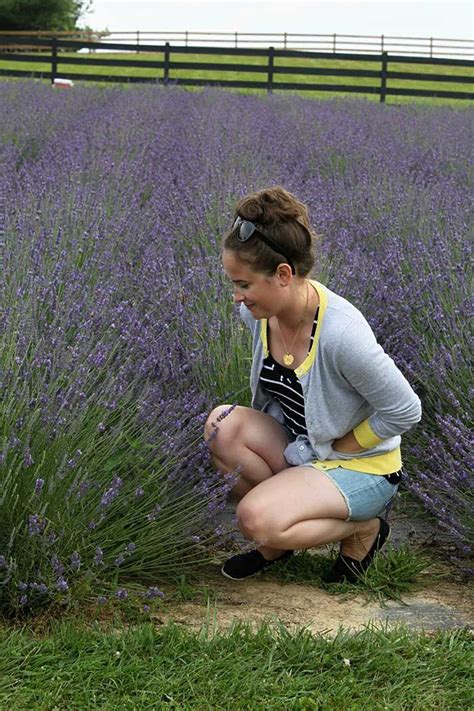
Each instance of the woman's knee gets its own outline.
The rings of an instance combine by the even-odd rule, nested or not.
[[[219,444],[224,444],[224,439],[229,443],[234,440],[235,443],[236,431],[239,426],[240,418],[239,407],[235,407],[229,415],[227,414],[233,405],[223,404],[218,406],[212,410],[208,417],[204,426],[204,437],[206,441],[210,440],[209,444],[211,451],[215,451],[217,439],[214,435],[218,427],[219,431]]]
[[[239,503],[236,509],[236,516],[239,529],[247,538],[256,541],[260,541],[269,536],[274,527],[274,522],[268,516],[265,507],[250,497],[245,497]]]

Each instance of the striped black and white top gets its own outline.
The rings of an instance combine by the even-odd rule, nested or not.
[[[299,434],[307,435],[304,398],[301,384],[294,370],[281,365],[270,354],[264,359],[260,377],[261,386],[278,401],[282,409],[285,419],[285,424],[295,437]],[[308,355],[311,349],[316,332],[319,310],[319,305],[315,314],[308,350]],[[269,333],[267,324],[267,343],[269,343]]]

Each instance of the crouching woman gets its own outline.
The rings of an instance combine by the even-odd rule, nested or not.
[[[231,494],[239,500],[236,512],[239,529],[246,538],[257,543],[254,551],[233,556],[224,563],[222,574],[237,581],[259,573],[277,560],[288,559],[294,551],[340,541],[340,554],[326,577],[326,582],[357,581],[386,542],[391,528],[381,515],[398,489],[401,476],[400,436],[421,419],[420,400],[388,354],[379,345],[365,317],[353,304],[309,276],[315,263],[314,240],[306,206],[285,189],[277,186],[248,195],[237,203],[233,225],[223,241],[221,259],[225,273],[233,285],[235,303],[240,304],[240,316],[253,335],[253,356],[250,377],[252,400],[250,408],[238,406],[219,422],[217,436],[211,437],[214,422],[230,405],[222,405],[211,411],[205,428],[214,467],[228,473],[240,465],[240,477]]]

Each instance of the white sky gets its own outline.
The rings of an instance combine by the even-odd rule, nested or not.
[[[203,31],[215,32],[219,31],[332,34],[380,35],[414,37],[431,37],[469,39],[473,37],[473,4],[465,0],[364,0],[293,0],[208,0],[204,2],[197,0],[158,2],[138,0],[93,0],[91,11],[81,18],[80,24],[89,26],[96,30]]]

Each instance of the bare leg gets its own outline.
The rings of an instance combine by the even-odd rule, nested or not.
[[[230,493],[231,500],[239,501],[256,485],[250,482],[241,474],[239,480]],[[228,474],[232,470],[224,461],[219,459],[216,455],[212,455],[211,459],[216,470],[218,469]]]
[[[232,497],[241,501],[237,509],[238,514],[244,512],[247,521],[256,515],[259,520],[259,532],[252,524],[240,526],[242,532],[246,537],[259,543],[258,550],[270,561],[282,556],[282,550],[308,548],[331,542],[342,541],[341,550],[343,554],[358,559],[364,558],[379,531],[379,522],[376,518],[360,522],[347,522],[347,509],[344,499],[332,482],[320,471],[295,466],[289,469],[283,453],[288,441],[284,430],[272,417],[249,408],[237,407],[229,416],[220,422],[218,435],[211,441],[211,453],[214,466],[224,472],[232,472],[239,464],[242,468],[240,478],[231,493]],[[222,406],[211,413],[206,428],[206,436],[210,436],[212,429],[210,424],[227,406]]]
[[[380,528],[380,523],[378,518],[374,518],[367,521],[358,522],[363,525],[352,534],[341,540],[341,546],[340,551],[342,555],[351,557],[357,560],[361,560],[367,554],[375,540]]]
[[[277,558],[276,550],[297,549],[306,549],[352,537],[353,548],[344,550],[344,554],[359,559],[364,558],[375,539],[379,529],[378,519],[374,518],[367,521],[357,522],[346,521],[348,513],[347,506],[343,497],[331,480],[321,471],[304,467],[292,467],[261,483],[244,497],[237,508],[240,529],[246,537],[257,542],[263,555],[269,559]]]
[[[283,454],[288,442],[288,438],[283,428],[275,419],[264,413],[245,407],[238,407],[218,424],[218,433],[210,442],[211,455],[214,466],[224,472],[232,472],[239,466],[243,485],[235,487],[236,498],[242,498],[249,490],[288,466]],[[211,424],[228,406],[224,405],[214,409],[207,420],[204,437],[209,438],[213,431]]]
[[[362,560],[367,554],[379,531],[379,522],[377,518],[358,522],[350,522],[334,519],[321,519],[302,521],[293,525],[286,530],[268,539],[271,547],[263,546],[259,547],[260,552],[268,559],[274,559],[278,557],[276,550],[281,554],[281,549],[302,549],[315,547],[329,543],[337,542],[350,537],[351,545],[346,545],[342,550],[343,555],[347,555],[357,560]]]

